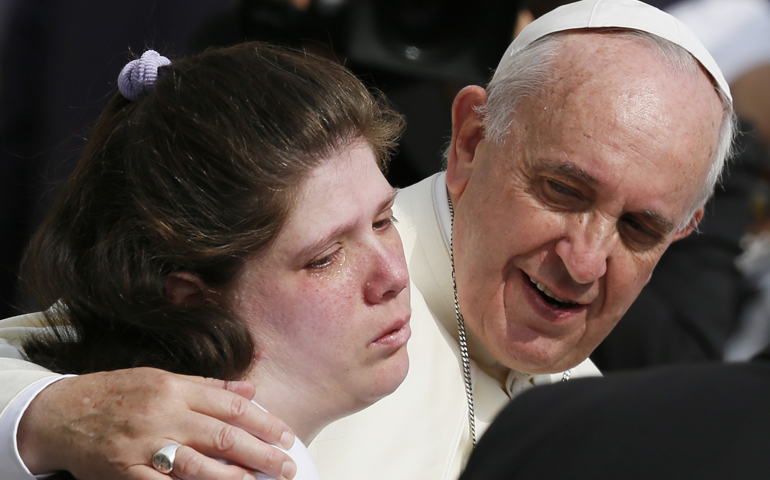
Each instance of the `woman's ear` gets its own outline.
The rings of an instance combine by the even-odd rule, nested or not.
[[[205,299],[206,285],[198,276],[188,272],[174,272],[167,276],[164,285],[164,294],[171,302],[177,305],[200,305],[204,303]]]
[[[481,86],[467,86],[458,93],[453,103],[452,114],[453,132],[447,160],[447,171],[446,175],[447,187],[452,195],[461,195],[470,178],[473,167],[473,162],[478,144],[483,140],[483,121],[476,109],[484,105],[487,99],[486,91]]]

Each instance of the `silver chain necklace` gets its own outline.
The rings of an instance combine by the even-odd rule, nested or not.
[[[474,402],[471,377],[469,356],[466,337],[464,318],[460,310],[458,298],[453,249],[453,239],[454,231],[453,227],[454,219],[454,215],[453,204],[447,190],[447,198],[450,214],[450,256],[452,272],[452,276],[454,300],[454,305],[457,323],[460,350],[462,361],[465,387],[469,413],[469,425],[474,449],[476,445]],[[571,368],[563,372],[562,378],[562,382],[569,381],[571,374]]]
[[[464,378],[469,415],[469,423],[471,436],[474,449],[476,444],[474,401],[472,387],[469,355],[467,345],[464,319],[459,307],[455,269],[453,250],[453,234],[454,212],[452,202],[448,192],[447,193],[447,198],[449,206],[451,222],[450,225],[450,256],[452,271],[452,277],[454,298],[454,302],[458,331],[460,351],[462,360]]]

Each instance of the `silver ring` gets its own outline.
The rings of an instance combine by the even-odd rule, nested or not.
[[[152,463],[154,468],[161,473],[166,474],[170,474],[174,468],[174,462],[177,449],[182,445],[177,443],[173,443],[163,447],[154,454],[152,458]]]

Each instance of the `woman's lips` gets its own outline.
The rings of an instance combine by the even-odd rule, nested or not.
[[[376,339],[372,343],[373,346],[382,347],[390,349],[396,349],[406,344],[411,335],[411,331],[409,322],[410,318],[410,314],[406,316],[394,323],[389,329],[385,331]]]

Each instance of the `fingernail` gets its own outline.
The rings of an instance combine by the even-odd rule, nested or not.
[[[296,474],[296,465],[292,462],[288,461],[283,463],[281,472],[282,476],[288,480],[291,480]]]
[[[243,479],[244,480],[256,480],[255,476],[251,474],[246,474]]]
[[[279,444],[282,448],[286,450],[290,449],[293,445],[295,440],[295,435],[288,431],[284,431],[281,437]]]

